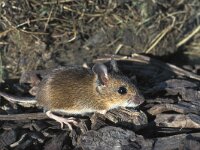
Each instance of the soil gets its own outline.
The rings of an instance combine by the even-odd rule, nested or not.
[[[94,58],[107,54],[112,54],[129,55],[133,53],[141,53],[152,54],[156,56],[167,56],[178,51],[190,56],[199,56],[198,50],[200,41],[199,26],[199,18],[200,2],[197,0],[188,1],[184,0],[175,2],[170,0],[166,1],[161,0],[151,1],[133,1],[129,0],[121,1],[122,0],[106,1],[102,0],[88,1],[83,0],[77,1],[72,0],[66,1],[58,1],[54,0],[41,2],[33,0],[26,1],[20,0],[5,1],[0,0],[0,32],[1,72],[1,79],[14,78],[19,78],[22,72],[44,68],[49,68],[63,65],[91,63]]]

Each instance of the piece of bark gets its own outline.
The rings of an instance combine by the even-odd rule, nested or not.
[[[44,146],[44,150],[51,150],[49,149],[56,150],[61,150],[68,149],[72,149],[70,145],[71,145],[71,141],[68,139],[67,138],[67,134],[63,132],[47,141]]]
[[[183,97],[181,98],[185,101],[191,101],[189,102],[194,101],[199,101],[200,97],[200,91],[199,90],[189,89],[181,89],[183,90],[179,91],[179,94]]]
[[[75,131],[77,130],[73,130],[70,132],[71,142],[74,147],[78,146],[77,145],[77,140],[80,135],[80,132]]]
[[[179,149],[190,150],[199,150],[200,148],[200,133],[194,133],[192,134],[186,135],[185,139],[184,139],[183,143],[179,148]]]
[[[141,136],[137,136],[133,131],[121,129],[122,128],[108,126],[103,128],[102,128],[97,131],[92,131],[94,130],[89,131],[85,134],[81,135],[78,141],[78,147],[84,149],[90,150],[99,149],[109,150],[114,149],[121,149],[125,150],[132,149],[151,149],[152,145],[152,141],[150,140],[146,140]]]
[[[198,101],[200,98],[200,91],[195,89],[181,88],[174,89],[172,88],[167,88],[164,90],[168,93],[165,95],[179,95],[182,100],[187,101]]]
[[[182,79],[171,79],[164,82],[165,83],[167,88],[175,88],[173,89],[182,88],[194,88],[198,86],[198,84],[197,83]]]
[[[27,120],[29,121],[19,121],[21,122],[15,121],[17,122],[13,121],[4,121],[4,122],[1,126],[2,129],[6,130],[10,130],[20,128],[25,128],[23,129],[27,128],[30,129],[31,127],[31,121]]]
[[[156,150],[173,150],[177,149],[182,150],[199,150],[200,148],[200,143],[199,141],[200,137],[200,133],[192,133],[188,134],[184,134],[169,136],[170,137],[155,138],[155,142],[153,148],[151,149]],[[189,143],[190,142],[192,143]]]
[[[9,145],[16,141],[17,137],[16,131],[14,130],[8,130],[10,131],[5,131],[1,134],[0,135],[0,149],[3,149]]]
[[[152,114],[150,115],[155,115],[160,114],[164,112],[171,111],[173,111],[184,114],[191,113],[199,114],[200,112],[200,107],[196,105],[194,105],[191,103],[184,102],[180,102],[177,104],[159,104],[155,105],[151,108],[148,111],[148,113]]]
[[[144,92],[147,94],[147,93],[151,93],[152,94],[157,93],[164,90],[166,91],[170,91],[171,93],[171,94],[175,95],[181,91],[182,90],[188,88],[186,89],[191,88],[195,88],[199,86],[194,82],[188,81],[189,80],[177,79],[171,79],[167,80],[163,82],[161,82],[157,84],[153,87],[150,89]]]
[[[105,116],[99,113],[94,113],[90,119],[92,124],[91,125],[91,129],[93,130],[97,130],[103,127],[109,125],[106,123],[106,119]]]
[[[177,149],[178,150],[179,146],[182,144],[184,137],[185,139],[186,134],[182,134],[180,135],[176,135],[168,137],[160,138],[156,138],[155,141],[154,145],[152,149],[155,150],[173,150]]]
[[[194,132],[194,130],[196,131],[199,129],[189,128],[184,128],[170,127],[156,127],[155,133],[158,135],[154,136],[156,135],[151,136],[151,138],[160,137],[166,137],[168,136],[181,134],[186,133]]]
[[[80,129],[82,134],[86,133],[89,129],[88,130],[89,123],[88,119],[80,119],[80,123],[79,121],[78,126]]]
[[[42,134],[46,137],[51,138],[58,135],[60,132],[61,131],[60,126],[56,125],[58,124],[52,126],[50,123],[49,127],[41,131]],[[64,129],[66,130],[65,127]]]
[[[130,128],[134,130],[138,130],[145,126],[148,122],[147,117],[142,111],[131,110],[123,108],[119,108],[121,109],[115,109],[108,111],[105,115],[106,118],[115,124],[118,125],[125,127],[126,127]]]
[[[145,100],[147,104],[157,103],[162,104],[171,104],[176,102],[178,100],[175,100],[171,98],[164,98],[158,97],[154,99],[147,99]]]
[[[16,148],[17,149],[30,149],[33,145],[33,140],[31,139],[26,139],[25,141],[19,144]]]
[[[47,128],[48,128],[49,125],[45,122],[44,121],[36,120],[34,121],[32,121],[32,129],[38,131],[39,132]]]
[[[155,117],[157,118],[154,120],[157,126],[161,127],[165,127],[182,128],[196,128],[196,129],[200,128],[200,117],[199,115],[191,114],[183,115],[185,114],[159,114]]]
[[[39,120],[44,119],[48,119],[48,116],[44,113],[29,113],[25,114],[14,114],[4,115],[0,115],[0,120],[31,120],[35,119]]]
[[[43,142],[47,139],[46,138],[41,132],[33,132],[35,131],[31,132],[30,131],[29,135],[31,138],[35,140],[39,143],[45,143]]]

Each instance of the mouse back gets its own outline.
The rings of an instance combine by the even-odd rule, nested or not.
[[[95,107],[95,92],[93,92],[93,86],[95,81],[95,77],[93,72],[89,69],[88,69],[81,67],[72,67],[66,68],[62,68],[56,69],[52,71],[49,75],[40,82],[38,94],[37,93],[36,99],[38,100],[38,104],[48,110],[65,112],[67,110],[68,113],[78,113],[76,114],[82,113],[85,111],[90,112],[88,111],[94,112],[96,108]]]

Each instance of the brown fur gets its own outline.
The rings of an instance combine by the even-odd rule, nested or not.
[[[100,91],[97,87],[99,83],[96,75],[90,70],[83,68],[61,68],[55,70],[44,79],[41,82],[38,89],[39,89],[38,93],[36,97],[38,104],[42,106],[48,110],[57,111],[55,110],[60,110],[64,111],[68,113],[78,113],[90,111],[90,110],[95,111],[109,110],[110,109],[117,106],[123,106],[123,104],[127,99],[131,99],[138,94],[137,89],[133,85],[126,77],[118,75],[112,74],[108,74],[109,79],[108,81],[108,85],[104,86],[100,86]],[[120,86],[124,86],[128,88],[128,93],[124,95],[120,95],[117,91]]]
[[[97,105],[94,98],[95,96],[93,90],[93,84],[96,82],[94,81],[96,77],[88,70],[84,68],[75,68],[77,69],[71,68],[62,68],[60,69],[55,71],[40,83],[40,85],[37,97],[36,98],[38,101],[39,105],[41,105],[49,110],[60,109],[66,110],[85,109],[92,107],[96,109],[97,109]],[[104,108],[106,107],[99,103],[98,108]]]
[[[98,111],[96,112],[104,113],[108,110],[114,108],[122,106],[125,107],[134,107],[141,104],[144,101],[142,96],[138,92],[137,88],[132,84],[128,78],[120,74],[114,63],[113,71],[109,73],[106,72],[108,71],[106,66],[102,64],[95,64],[92,69],[92,70],[84,68],[78,67],[64,68],[60,68],[52,70],[39,82],[33,88],[37,99],[19,97],[13,96],[6,93],[0,91],[0,95],[7,99],[11,102],[16,103],[23,103],[36,104],[43,107],[45,109],[51,111],[61,112],[75,114],[81,114],[93,112]],[[121,86],[127,89],[127,93],[121,94],[118,92]]]

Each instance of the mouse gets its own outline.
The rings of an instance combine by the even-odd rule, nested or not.
[[[111,59],[109,67],[102,63],[98,63],[94,64],[91,68],[79,67],[64,67],[56,68],[49,72],[49,74],[45,76],[41,80],[36,78],[37,84],[34,96],[36,97],[31,98],[27,98],[13,96],[1,91],[0,90],[0,95],[9,101],[13,103],[26,103],[35,104],[40,107],[44,109],[48,117],[60,122],[62,128],[65,123],[70,129],[72,129],[71,124],[76,125],[78,124],[73,117],[68,118],[64,118],[60,116],[54,114],[54,112],[59,113],[63,113],[75,115],[81,114],[82,115],[95,112],[99,113],[104,114],[109,110],[120,107],[136,107],[144,102],[144,98],[141,94],[136,86],[131,82],[129,78],[122,74],[118,68],[117,63],[114,59]]]

